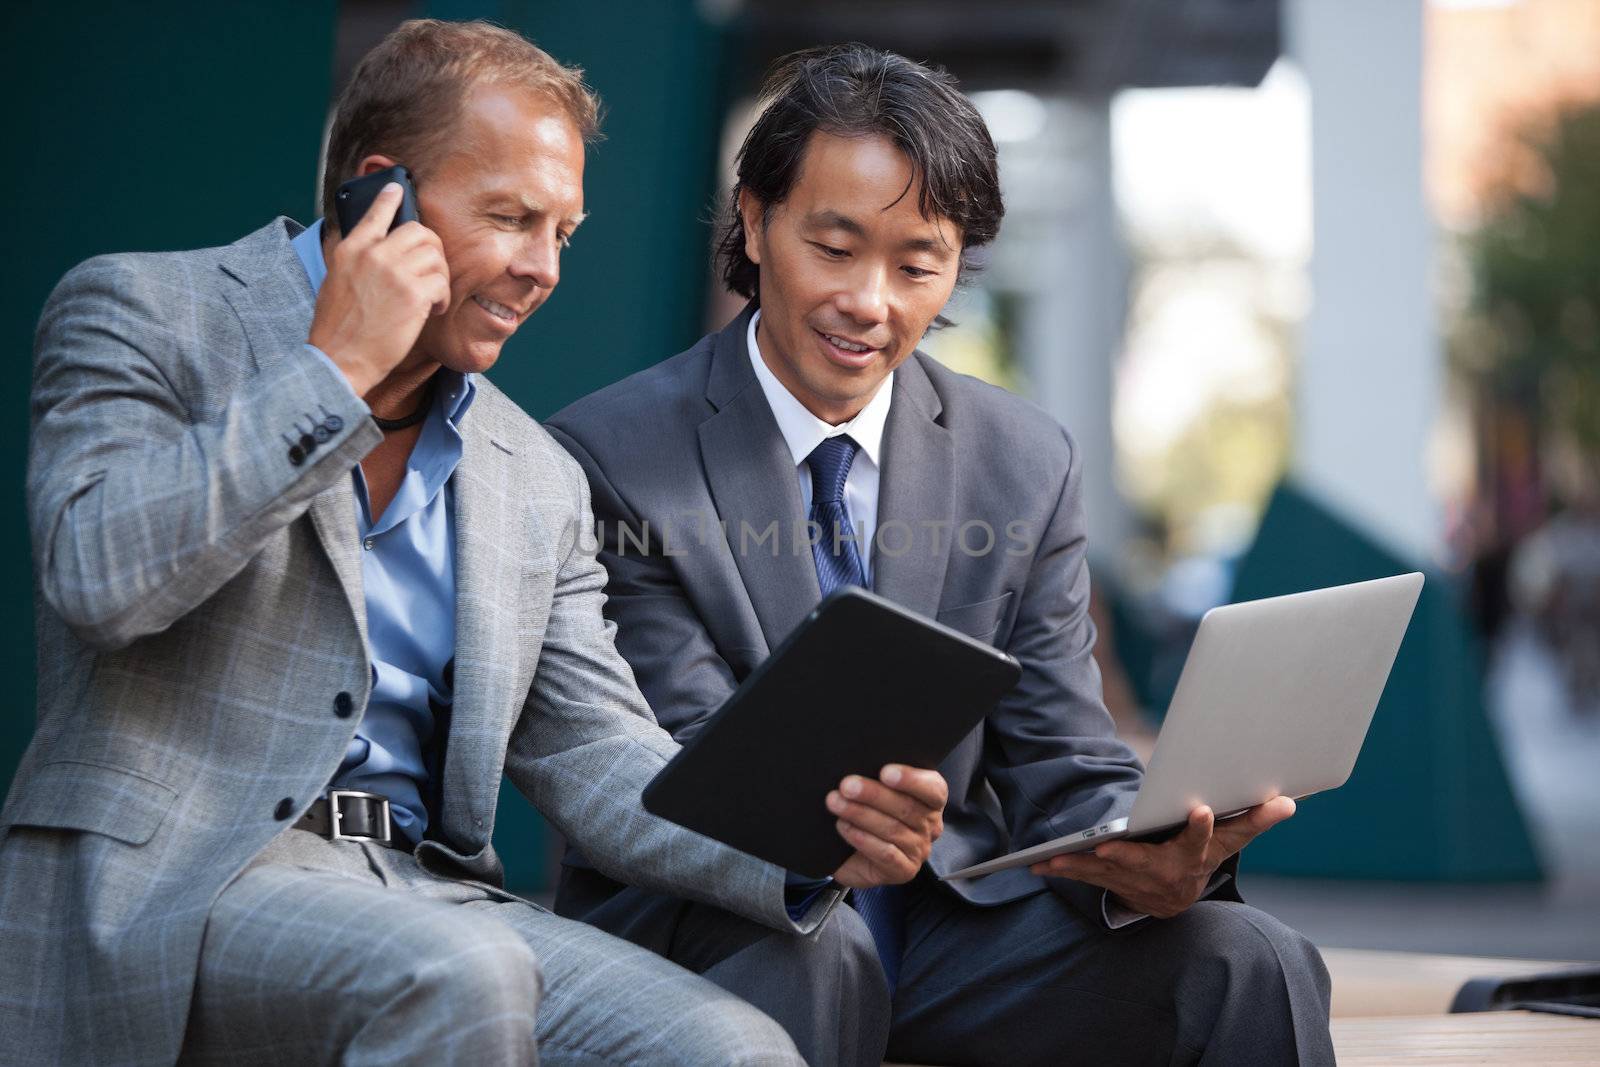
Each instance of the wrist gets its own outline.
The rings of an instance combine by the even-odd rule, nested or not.
[[[313,337],[306,343],[322,353],[344,377],[354,393],[364,399],[369,391],[383,380],[384,375],[375,371],[371,362],[357,357],[353,358],[348,349],[341,352],[321,344]]]

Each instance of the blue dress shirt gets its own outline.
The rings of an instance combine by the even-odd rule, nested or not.
[[[366,481],[359,465],[353,469],[372,683],[368,704],[331,787],[377,792],[390,798],[393,827],[414,842],[422,840],[430,815],[423,799],[431,778],[425,755],[440,716],[454,696],[451,674],[455,641],[455,553],[451,477],[464,451],[459,428],[476,392],[471,376],[440,369],[431,404],[398,491],[381,516],[372,516]],[[322,224],[320,220],[291,241],[315,295],[327,274],[321,247]],[[327,355],[308,344],[319,359]]]

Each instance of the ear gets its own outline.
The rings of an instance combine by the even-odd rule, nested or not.
[[[397,161],[390,157],[380,154],[372,154],[363,158],[358,166],[357,177],[362,177],[397,165]]]
[[[764,205],[746,189],[741,188],[739,194],[739,210],[743,226],[745,253],[750,261],[759,266],[761,259],[760,246],[764,228]]]

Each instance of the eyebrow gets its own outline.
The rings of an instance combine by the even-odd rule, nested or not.
[[[490,193],[488,203],[499,201],[511,201],[517,204],[526,212],[532,215],[542,215],[547,213],[540,204],[524,195],[501,192]],[[569,216],[561,221],[575,230],[589,217],[589,212],[582,212],[575,216]]]
[[[857,237],[866,237],[866,229],[859,221],[834,210],[823,210],[809,213],[803,221],[807,227],[818,229],[840,230]],[[916,237],[902,242],[900,246],[902,250],[940,254],[946,251],[952,251],[942,240],[932,237]]]
[[[823,210],[810,213],[804,220],[808,227],[820,229],[837,229],[858,237],[866,237],[865,227],[854,219],[832,210]]]

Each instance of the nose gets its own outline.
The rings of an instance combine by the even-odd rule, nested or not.
[[[555,234],[530,231],[518,242],[507,269],[512,276],[530,281],[537,287],[548,291],[556,287],[559,281],[560,267],[560,252],[559,239]]]
[[[851,272],[847,284],[836,294],[835,303],[840,312],[862,326],[873,326],[886,321],[888,314],[889,289],[887,271],[884,266],[863,261],[857,270]]]

